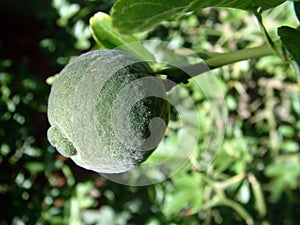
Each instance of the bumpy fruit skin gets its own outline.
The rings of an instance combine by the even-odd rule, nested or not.
[[[149,75],[151,68],[144,62],[140,62],[134,57],[118,50],[99,50],[83,54],[72,61],[62,70],[52,87],[48,103],[48,118],[51,126],[48,131],[48,140],[63,155],[70,158],[79,166],[102,173],[119,173],[127,171],[145,160],[158,145],[163,137],[169,118],[169,107],[164,86],[161,80]],[[153,119],[162,118],[157,124]]]

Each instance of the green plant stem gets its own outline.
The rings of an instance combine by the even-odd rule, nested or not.
[[[254,223],[254,221],[252,217],[251,216],[242,205],[232,200],[228,199],[223,199],[218,203],[221,205],[225,205],[233,209],[245,220],[246,224],[251,225],[255,224]]]
[[[190,78],[201,74],[209,71],[212,69],[218,68],[227,65],[237,62],[250,59],[264,57],[264,56],[275,55],[275,53],[269,45],[266,44],[261,46],[257,47],[240,50],[235,52],[225,53],[221,53],[213,57],[209,58],[202,62],[186,66],[180,68],[174,67],[167,68],[159,71],[153,72],[154,75],[159,74],[167,75],[167,78],[177,84],[180,83],[187,83]],[[167,90],[171,89],[175,84],[166,81],[165,83]]]
[[[238,51],[230,53],[225,53],[215,57],[205,60],[205,63],[212,69],[216,68],[230,64],[241,61],[249,59],[258,58],[270,55],[274,55],[274,52],[272,48],[271,48],[267,45],[262,45],[262,46],[251,48],[245,49]]]

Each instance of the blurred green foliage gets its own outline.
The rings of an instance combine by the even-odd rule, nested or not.
[[[46,83],[46,78],[56,73],[74,56],[95,46],[88,28],[89,18],[99,11],[108,12],[114,1],[98,1],[64,0],[42,1],[32,0],[29,5],[35,6],[34,10],[28,10],[29,6],[15,7],[20,1],[1,1],[1,11],[5,11],[4,29],[5,35],[0,36],[0,85],[0,225],[12,224],[16,225],[25,224],[67,224],[102,225],[145,224],[149,225],[170,224],[297,224],[300,211],[300,165],[299,161],[300,125],[300,111],[299,90],[296,74],[288,64],[273,56],[236,63],[210,72],[217,78],[224,92],[228,115],[228,121],[224,142],[211,166],[200,172],[197,158],[192,158],[186,167],[177,174],[164,182],[144,187],[125,186],[111,182],[97,174],[79,168],[56,152],[45,139],[48,126],[46,115],[47,99],[50,88]],[[198,52],[207,51],[228,52],[259,45],[264,41],[254,17],[247,12],[230,9],[206,9],[182,17],[181,21],[164,22],[148,33],[139,34],[138,38],[152,40],[158,39],[178,44]],[[190,82],[186,86],[199,111],[201,132],[198,146],[199,150],[204,149],[206,135],[210,129],[209,105],[203,93],[198,90],[194,83]],[[285,24],[294,24],[296,20],[288,11],[293,12],[291,1],[286,4],[263,14],[265,23],[272,36],[276,35],[276,27]],[[170,135],[162,145],[168,146],[172,151],[172,144],[176,143],[179,130],[174,117],[170,127]],[[28,31],[18,38],[17,25],[24,26]]]

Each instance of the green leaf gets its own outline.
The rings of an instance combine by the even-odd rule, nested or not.
[[[300,32],[297,30],[293,28],[285,26],[281,26],[283,27],[278,28],[278,34],[280,37],[283,44],[286,48],[293,58],[298,64],[300,67]]]
[[[297,1],[294,1],[294,7],[295,13],[300,23],[300,2],[299,1],[295,2]]]
[[[294,61],[293,60],[293,65],[298,76],[299,82],[300,80],[300,31],[297,30],[293,28],[285,26],[283,26],[278,28],[278,35],[279,35],[284,47],[286,48],[289,53],[292,57]]]
[[[180,213],[183,209],[189,209],[195,212],[199,210],[202,204],[203,200],[203,189],[201,175],[198,173],[193,173],[188,175],[183,173],[183,176],[175,177],[173,181],[174,183],[174,189],[170,192],[165,201],[163,210],[166,215],[169,216]]]
[[[97,12],[94,16],[90,18],[90,28],[92,32],[93,37],[97,43],[103,48],[112,49],[117,47],[142,59],[149,60],[153,60],[154,58],[152,54],[133,36],[121,34],[116,30],[112,26],[111,16],[101,12]]]
[[[298,142],[291,140],[285,140],[287,141],[283,141],[281,144],[282,151],[289,153],[291,153],[295,152],[295,153],[299,151],[299,146]]]
[[[33,175],[35,175],[45,170],[45,165],[41,162],[29,161],[31,162],[29,162],[25,164],[25,168]]]
[[[237,193],[237,197],[241,203],[246,204],[249,202],[251,195],[249,186],[249,182],[246,180],[245,180],[240,188]]]
[[[275,0],[271,1],[259,0],[220,0],[164,0],[165,1],[157,0],[118,0],[114,5],[112,9],[112,15],[113,25],[122,33],[131,33],[145,31],[152,28],[158,24],[165,20],[175,19],[180,14],[207,7],[228,7],[251,11],[257,10],[260,6],[261,9],[268,9],[276,6],[286,1],[284,0]]]
[[[272,8],[273,8],[287,1],[285,0],[272,0],[274,1],[266,0],[254,0],[251,2],[255,2],[255,3],[257,6],[262,8],[262,10],[266,10]]]
[[[119,34],[117,31],[113,30],[110,16],[104,13],[100,12],[99,12],[94,15],[94,16],[90,18],[90,26],[94,39],[102,46],[106,48],[114,48],[120,45],[122,45],[128,43],[137,41],[134,37],[130,36],[124,35]]]
[[[81,216],[84,222],[84,224],[115,224],[114,221],[116,220],[116,216],[117,216],[114,211],[110,206],[104,205],[105,206],[101,206],[100,210],[88,209],[81,212]]]
[[[296,135],[295,132],[295,128],[291,125],[282,125],[278,127],[278,134],[279,134],[284,137],[288,137],[292,138]]]

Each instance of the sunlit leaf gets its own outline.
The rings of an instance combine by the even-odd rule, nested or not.
[[[255,0],[246,0],[242,1],[236,0],[225,0],[221,1],[217,0],[167,0],[163,1],[159,0],[118,0],[112,8],[113,25],[122,33],[131,33],[144,31],[154,27],[155,26],[165,20],[175,19],[178,14],[187,13],[199,9],[207,7],[227,7],[245,10],[254,11],[259,8],[266,9],[274,7],[284,2],[286,0],[275,0],[271,1]]]
[[[135,37],[128,35],[121,34],[116,30],[112,26],[111,17],[107,14],[101,12],[97,12],[90,20],[90,28],[92,32],[93,37],[98,44],[104,48],[111,49],[119,47],[119,48],[140,58],[148,60],[153,58],[152,54],[140,43],[138,41]],[[131,46],[130,43],[135,43]]]
[[[86,210],[81,213],[81,217],[82,217],[85,224],[108,224],[106,225],[114,224],[114,220],[116,216],[113,209],[109,206],[103,206],[99,209],[101,210]]]
[[[299,150],[299,146],[298,142],[291,140],[287,140],[283,142],[282,141],[281,147],[284,152],[292,153],[293,152],[298,152]]]
[[[237,194],[237,196],[240,202],[244,204],[248,203],[250,199],[251,195],[249,186],[249,182],[246,180],[245,180],[242,185]]]

